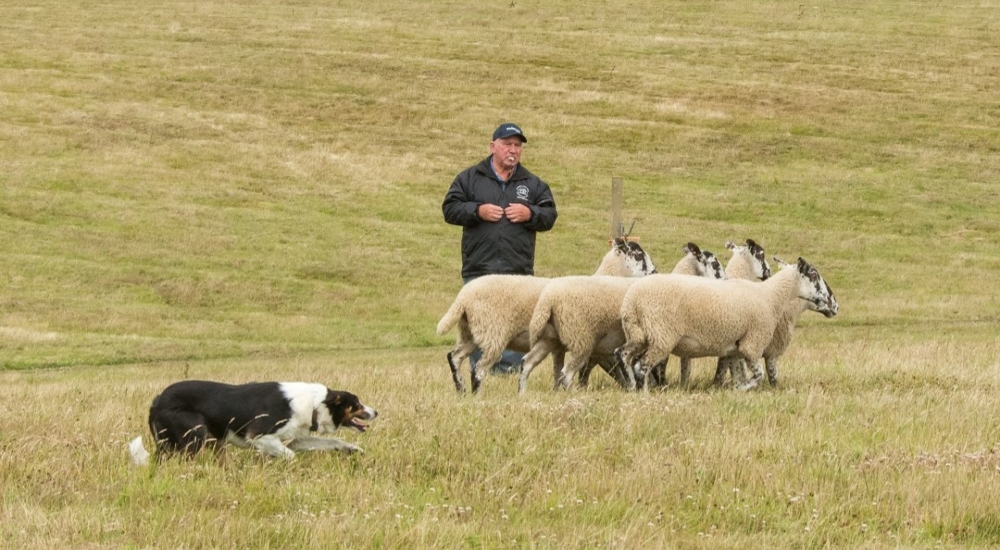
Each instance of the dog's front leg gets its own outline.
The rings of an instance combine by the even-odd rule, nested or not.
[[[231,431],[228,431],[225,439],[225,443],[231,444],[238,447],[243,448],[249,448],[250,444],[247,440]]]
[[[250,440],[250,444],[258,450],[270,456],[287,458],[288,459],[294,459],[295,453],[289,448],[275,435],[263,435]]]
[[[361,448],[357,446],[335,438],[322,438],[303,436],[294,439],[288,443],[288,447],[295,451],[330,451],[328,450],[351,452],[364,452]]]

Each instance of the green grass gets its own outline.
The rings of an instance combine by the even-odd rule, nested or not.
[[[151,5],[37,0],[0,9],[0,416],[0,539],[20,548],[164,548],[269,547],[488,548],[973,547],[999,544],[995,411],[1000,300],[1000,170],[998,5],[925,2],[546,2],[170,2]],[[455,398],[443,359],[452,337],[437,337],[433,329],[460,286],[460,229],[443,223],[440,202],[455,173],[486,156],[489,132],[502,120],[516,120],[530,136],[523,162],[552,185],[561,216],[552,232],[539,236],[536,272],[548,276],[592,273],[606,249],[611,177],[625,178],[625,215],[660,268],[670,269],[688,240],[724,256],[723,242],[751,238],[788,262],[801,255],[819,267],[842,306],[834,320],[805,315],[782,368],[783,388],[746,394],[707,390],[711,366],[695,363],[695,389],[629,396],[596,374],[592,392],[553,393],[544,367],[520,400],[510,379],[489,380],[481,397]],[[144,430],[147,403],[165,384],[182,378],[315,380],[354,391],[383,412],[368,434],[348,437],[367,449],[362,457],[308,456],[288,465],[237,452],[138,470],[125,464],[124,443]]]

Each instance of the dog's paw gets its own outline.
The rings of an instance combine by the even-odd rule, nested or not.
[[[362,454],[364,453],[363,449],[358,446],[347,443],[343,448],[344,451],[348,453],[358,453]]]
[[[132,440],[129,445],[129,450],[133,463],[140,466],[148,464],[150,455],[144,447],[141,436]]]

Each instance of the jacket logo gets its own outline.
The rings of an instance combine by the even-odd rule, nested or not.
[[[526,185],[519,185],[516,189],[516,195],[517,199],[528,200],[529,195],[529,191]]]

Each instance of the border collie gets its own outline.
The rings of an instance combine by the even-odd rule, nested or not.
[[[368,427],[360,421],[374,419],[378,414],[376,410],[361,403],[357,397],[349,392],[332,390],[321,384],[300,382],[265,382],[234,385],[210,381],[188,380],[172,384],[153,400],[149,415],[149,426],[156,444],[156,454],[182,452],[193,455],[208,445],[218,448],[227,443],[243,447],[252,447],[267,455],[292,459],[297,451],[332,450],[360,452],[361,448],[339,439],[314,437],[310,434],[328,434],[343,426],[362,432]],[[134,439],[129,446],[133,462],[141,466],[148,462],[149,454],[144,448],[141,436]]]

